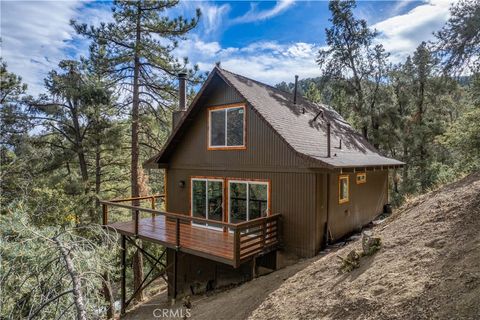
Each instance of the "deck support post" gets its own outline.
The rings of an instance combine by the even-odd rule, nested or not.
[[[151,209],[154,210],[156,209],[155,199],[156,198],[152,196],[151,199]],[[152,212],[151,216],[153,217],[151,218],[155,218],[155,213]]]
[[[240,230],[236,228],[234,229],[233,248],[234,252],[233,253],[234,267],[237,269],[240,263]]]
[[[177,283],[178,262],[178,252],[180,249],[180,221],[177,217],[176,221],[176,245],[174,253],[174,261],[173,280],[174,284],[173,285],[173,298],[175,302],[175,300],[177,296],[177,288],[178,290]]]
[[[102,213],[103,211],[102,220],[103,226],[106,226],[108,223],[108,206],[106,204],[102,204]]]
[[[121,239],[121,262],[122,266],[121,277],[121,315],[125,314],[126,302],[126,254],[127,250],[126,245],[126,236],[122,234]]]
[[[139,210],[135,210],[134,214],[135,220],[134,218],[135,226],[135,237],[138,237],[139,223]]]
[[[173,282],[173,300],[175,301],[177,297],[177,289],[178,291],[177,282],[177,275],[178,269],[177,271],[178,259],[178,250],[175,250],[174,253],[174,257]]]

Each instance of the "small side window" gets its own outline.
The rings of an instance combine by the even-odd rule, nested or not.
[[[361,184],[366,183],[367,179],[366,181],[366,173],[364,172],[362,173],[357,173],[356,178],[356,182],[357,184]]]
[[[339,176],[339,187],[338,185],[339,191],[339,204],[346,203],[349,201],[349,176],[347,175],[343,175]]]

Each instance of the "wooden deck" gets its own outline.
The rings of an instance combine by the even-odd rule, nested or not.
[[[155,196],[140,198],[150,200],[152,209],[136,206],[127,205],[119,203],[132,199],[123,200],[101,201],[103,208],[103,225],[107,228],[117,232],[123,235],[137,237],[144,240],[160,244],[166,247],[237,267],[242,263],[256,256],[277,248],[280,244],[281,226],[279,213],[273,215],[235,224],[222,222],[214,222],[218,229],[206,228],[197,224],[213,223],[212,221],[180,214],[159,211],[155,209]],[[108,207],[130,209],[135,219],[123,222],[108,223]],[[141,212],[150,213],[152,217],[144,218],[139,218]]]
[[[192,225],[188,223],[180,223],[180,231],[179,246],[180,251],[190,253],[226,263],[230,264],[233,260],[233,248],[234,234],[231,232],[225,232],[221,230],[215,230],[199,226]],[[166,247],[172,248],[176,249],[176,222],[163,216],[159,215],[154,217],[139,219],[138,226],[138,238],[161,244]],[[106,225],[110,228],[115,229],[118,233],[130,236],[135,236],[135,221],[128,221],[126,222],[119,222]]]

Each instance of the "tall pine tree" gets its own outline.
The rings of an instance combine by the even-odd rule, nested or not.
[[[197,8],[195,17],[189,20],[182,17],[170,18],[167,10],[173,8],[178,4],[178,0],[136,1],[114,1],[112,10],[114,22],[106,24],[102,23],[99,27],[89,26],[71,21],[78,33],[87,37],[105,48],[108,53],[108,71],[115,82],[126,90],[128,98],[127,102],[131,104],[131,197],[139,197],[139,131],[141,110],[156,110],[170,107],[169,102],[175,98],[174,76],[181,71],[187,71],[192,78],[197,68],[186,70],[187,58],[182,63],[173,57],[173,52],[178,46],[178,40],[183,38],[186,34],[196,26],[200,17],[200,12]],[[134,290],[139,289],[143,276],[143,265],[141,253],[137,251],[134,264]],[[144,299],[141,289],[136,297],[140,300]]]

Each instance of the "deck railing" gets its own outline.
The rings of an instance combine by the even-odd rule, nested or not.
[[[232,249],[233,258],[232,265],[236,267],[253,256],[265,252],[281,243],[281,214],[274,214],[238,223],[228,223],[174,213],[160,211],[155,208],[156,199],[165,197],[162,195],[151,196],[112,200],[108,201],[100,200],[103,207],[103,225],[108,226],[109,207],[114,207],[132,210],[133,215],[134,225],[134,236],[139,236],[139,219],[140,212],[150,213],[153,217],[160,215],[175,222],[175,248],[179,251],[181,243],[180,223],[190,223],[214,225],[226,232],[231,232],[233,237],[233,244]],[[124,204],[121,202],[129,202],[143,200],[151,200],[151,208],[147,208],[138,206]],[[220,232],[217,230],[212,230],[212,232]]]

